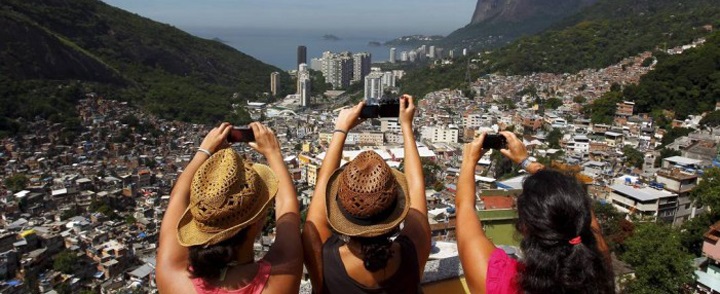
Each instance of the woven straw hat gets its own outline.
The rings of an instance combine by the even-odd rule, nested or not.
[[[403,173],[389,167],[377,153],[371,151],[367,151],[360,154],[344,167],[338,169],[330,176],[326,197],[327,218],[330,225],[336,232],[347,236],[374,237],[388,233],[398,226],[405,218],[409,210],[410,199],[408,193],[407,183]]]
[[[244,162],[237,152],[228,147],[219,151],[204,162],[194,175],[191,185],[189,208],[184,212],[177,226],[178,230],[178,240],[181,245],[186,247],[200,245],[212,245],[232,237],[244,228],[254,223],[264,216],[264,212],[275,196],[278,188],[278,181],[271,169],[265,165]]]

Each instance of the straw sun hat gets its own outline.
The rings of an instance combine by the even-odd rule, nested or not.
[[[330,178],[326,195],[327,218],[330,225],[336,232],[348,236],[371,237],[379,236],[390,232],[402,222],[408,213],[410,201],[408,193],[407,183],[403,173],[389,167],[377,153],[371,151],[367,151],[360,154],[353,160],[345,166],[336,170]]]
[[[190,195],[190,204],[178,223],[178,240],[181,245],[186,247],[200,245],[206,246],[216,244],[233,236],[246,227],[256,222],[259,218],[264,217],[264,212],[276,194],[278,187],[278,181],[271,169],[265,165],[244,162],[237,152],[228,147],[217,152],[201,165],[192,179]]]

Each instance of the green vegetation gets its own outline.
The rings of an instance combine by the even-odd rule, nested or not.
[[[712,211],[720,211],[720,168],[716,167],[715,168],[705,169],[702,179],[692,191],[690,195],[691,199],[695,201],[698,206],[707,206]]]
[[[615,113],[617,109],[617,104],[623,101],[621,92],[611,92],[606,93],[601,97],[595,100],[591,104],[587,105],[582,109],[585,115],[590,117],[591,121],[596,124],[612,124]]]
[[[622,150],[625,158],[626,158],[625,163],[628,167],[629,166],[637,168],[642,168],[642,166],[644,162],[644,154],[633,147],[628,145],[625,145]]]
[[[17,192],[22,190],[26,188],[29,182],[29,180],[26,175],[22,174],[15,174],[7,178],[3,182],[6,188],[13,192]]]
[[[70,251],[65,250],[61,252],[56,255],[53,261],[53,268],[57,271],[67,274],[73,274],[76,264],[77,266],[78,260],[77,255]]]
[[[554,110],[558,108],[563,105],[563,101],[561,99],[557,98],[548,98],[543,101],[543,104],[546,109],[552,109]]]
[[[633,235],[624,242],[628,249],[619,257],[633,267],[636,278],[629,282],[626,289],[628,293],[681,293],[683,286],[693,281],[692,256],[682,249],[679,233],[668,225],[652,223],[639,223],[635,229]]]
[[[220,42],[195,37],[168,25],[162,24],[110,6],[100,1],[86,0],[70,1],[6,0],[0,8],[0,37],[3,41],[0,51],[0,71],[4,73],[0,79],[0,103],[6,105],[0,124],[0,136],[14,135],[25,130],[18,119],[35,119],[35,115],[61,123],[74,124],[66,117],[76,117],[74,107],[76,100],[84,98],[85,93],[93,91],[107,98],[128,101],[166,118],[205,123],[215,123],[220,120],[242,122],[250,119],[242,109],[234,113],[231,109],[233,103],[243,104],[245,100],[268,99],[270,72],[281,72],[282,94],[291,92],[293,87],[289,75],[276,68],[262,63]],[[68,130],[67,138],[73,138],[78,130]]]
[[[715,111],[708,113],[705,117],[704,116],[700,122],[701,125],[705,127],[710,127],[712,128],[720,126],[720,110],[716,111]]]
[[[673,47],[689,43],[698,38],[709,34],[704,25],[720,26],[720,6],[713,0],[689,0],[682,3],[671,0],[643,1],[621,0],[604,0],[563,21],[544,33],[524,37],[501,48],[475,58],[478,62],[471,63],[470,72],[471,80],[488,73],[523,74],[538,72],[571,73],[588,68],[603,68],[644,51]],[[629,96],[628,100],[641,100],[638,111],[647,112],[655,105],[664,109],[675,109],[674,104],[683,104],[687,101],[695,101],[683,97],[700,97],[698,110],[708,110],[712,91],[704,91],[702,86],[694,93],[692,85],[698,85],[717,80],[708,69],[718,66],[718,62],[712,62],[713,58],[707,57],[689,63],[667,61],[676,59],[690,62],[700,56],[688,57],[682,56],[658,56],[658,69],[649,75],[665,78],[668,73],[674,73],[679,82],[686,78],[690,83],[679,83],[675,95],[667,91],[673,80],[666,80],[665,87],[657,88],[653,85],[642,86],[654,93],[668,92],[657,99],[659,103],[652,103],[653,95],[644,96],[641,90],[636,97],[625,89],[625,96]],[[446,88],[465,89],[467,62],[458,62],[452,65],[428,68],[410,71],[403,81],[403,90],[421,97],[430,92]],[[704,52],[693,54],[717,56],[719,50],[715,47],[696,50]],[[686,68],[681,71],[662,70],[664,66],[677,68],[681,63]],[[680,107],[678,113],[682,117],[690,108]],[[602,114],[594,119],[604,119]]]
[[[625,219],[625,215],[618,212],[612,204],[605,204],[598,202],[593,202],[593,209],[606,241],[613,252],[619,254],[625,251],[625,241],[631,236],[635,226],[633,223]]]
[[[561,147],[560,144],[560,140],[562,139],[563,135],[562,131],[558,129],[554,129],[548,133],[547,138],[546,137],[549,147],[552,148],[558,149]]]
[[[680,128],[670,128],[667,132],[663,137],[661,141],[662,146],[665,146],[672,143],[678,138],[689,135],[693,130],[693,129],[688,128],[684,128],[678,127]]]
[[[656,167],[660,167],[662,163],[662,159],[669,157],[676,156],[681,156],[682,154],[681,152],[676,150],[664,148],[662,148],[659,155],[655,159],[654,166]]]

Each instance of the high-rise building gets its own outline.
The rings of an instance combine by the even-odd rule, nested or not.
[[[408,55],[409,59],[410,62],[414,62],[416,61],[418,57],[418,53],[414,50],[412,51],[410,51]]]
[[[468,54],[468,49],[466,48],[464,48],[462,52],[463,57],[464,56],[467,56]]]
[[[395,87],[396,85],[396,80],[394,75],[392,71],[387,71],[383,73],[383,75],[382,82],[384,87]]]
[[[363,81],[365,76],[370,72],[371,60],[371,54],[366,52],[360,52],[362,53],[357,53],[353,55],[354,64],[353,65],[353,76],[351,80],[354,83]]]
[[[383,80],[384,74],[378,71],[374,71],[370,73],[365,77],[364,98],[368,103],[372,103],[376,102],[381,99],[384,92]]]
[[[326,81],[327,82],[332,84],[334,89],[339,89],[349,87],[353,74],[354,60],[352,54],[349,52],[343,52],[339,54],[335,54],[331,52],[327,51],[323,53],[323,64],[322,71]]]
[[[390,52],[389,61],[391,63],[395,63],[396,61],[396,48],[392,47],[394,48],[390,48]]]
[[[401,54],[400,60],[403,62],[407,62],[408,60],[408,52],[406,51],[402,51]]]
[[[436,59],[442,59],[444,55],[443,56],[444,50],[443,48],[436,48],[435,51],[435,55],[434,55]]]
[[[302,46],[302,45],[297,47],[297,65],[304,64],[308,63],[307,62],[307,50],[306,46]]]
[[[280,73],[276,72],[272,72],[270,76],[270,91],[273,96],[277,96],[280,86]]]
[[[303,63],[298,66],[297,81],[297,90],[296,94],[299,95],[300,100],[300,104],[302,107],[306,107],[310,104],[311,94],[311,76],[306,64]]]
[[[436,57],[436,47],[434,46],[430,46],[429,49],[428,57],[431,59],[435,59]]]

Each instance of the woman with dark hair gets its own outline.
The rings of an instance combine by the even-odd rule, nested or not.
[[[418,293],[424,266],[430,253],[430,230],[427,217],[424,180],[420,159],[412,129],[412,123],[415,107],[412,97],[404,94],[400,99],[400,119],[404,141],[404,173],[391,168],[377,153],[370,151],[363,152],[345,166],[339,169],[344,144],[348,131],[361,122],[359,118],[364,102],[340,112],[330,145],[319,172],[316,186],[302,235],[306,266],[310,274],[314,293]],[[405,225],[399,230],[400,222]]]
[[[160,293],[297,293],[302,272],[302,254],[299,228],[300,222],[296,193],[287,169],[284,163],[276,137],[271,130],[259,123],[251,124],[256,140],[249,145],[267,158],[269,166],[251,163],[245,160],[235,151],[227,146],[226,139],[232,127],[229,123],[224,123],[209,132],[192,160],[179,177],[172,191],[169,205],[162,221],[157,259],[156,280]],[[268,253],[259,261],[255,261],[253,244],[265,221],[274,199],[275,206],[277,238]]]
[[[461,172],[457,187],[456,204],[457,234],[458,250],[469,288],[474,293],[614,293],[614,279],[610,263],[609,252],[591,208],[591,200],[582,186],[575,178],[556,171],[546,170],[543,165],[528,160],[529,156],[522,142],[512,133],[502,132],[507,141],[507,148],[499,151],[531,174],[523,183],[523,191],[517,199],[518,220],[516,224],[517,231],[522,235],[521,247],[522,259],[518,262],[511,258],[501,249],[497,248],[485,234],[476,213],[475,166],[486,150],[481,149],[485,134],[465,145]]]

